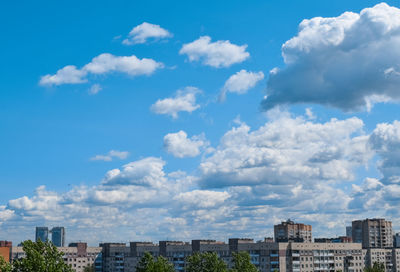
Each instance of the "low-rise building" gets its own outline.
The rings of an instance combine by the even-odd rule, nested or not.
[[[6,262],[10,262],[11,254],[12,242],[10,241],[0,241],[0,256],[3,257]]]

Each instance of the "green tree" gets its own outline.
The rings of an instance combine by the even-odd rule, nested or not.
[[[368,267],[363,270],[366,272],[385,272],[385,268],[383,263],[375,262],[372,267]]]
[[[187,259],[187,263],[186,272],[227,272],[228,270],[226,265],[224,261],[220,259],[216,253],[212,252],[206,252],[202,253],[196,253],[193,255],[188,257]]]
[[[50,242],[43,242],[39,240],[38,242],[33,242],[28,240],[22,243],[23,249],[26,255],[26,257],[13,261],[12,272],[73,272],[72,268],[64,262],[63,253],[58,251],[58,249]]]
[[[259,271],[256,266],[252,263],[251,262],[251,258],[248,252],[240,252],[236,253],[233,253],[233,261],[234,265],[232,269],[229,271],[234,272],[257,272]]]
[[[146,252],[139,262],[137,266],[136,267],[136,271],[139,272],[173,272],[175,271],[173,265],[169,263],[167,259],[161,256],[159,256],[155,261],[152,255],[150,253]]]
[[[2,257],[4,256],[0,256],[0,272],[11,272],[12,267],[11,266],[8,262],[6,262],[4,258]]]
[[[95,272],[95,268],[93,263],[92,265],[89,265],[84,268],[84,272]]]

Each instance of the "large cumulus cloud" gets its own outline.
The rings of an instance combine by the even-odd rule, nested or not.
[[[391,101],[397,103],[400,99],[400,50],[400,10],[382,3],[370,8],[363,9],[360,13],[346,12],[337,17],[329,18],[316,17],[308,20],[303,20],[300,25],[298,34],[286,42],[282,47],[282,54],[284,58],[285,66],[281,69],[276,68],[271,70],[267,88],[267,97],[262,103],[262,107],[267,110],[281,104],[314,103],[335,107],[347,111],[370,109],[374,103]]]
[[[273,185],[292,184],[297,182],[308,183],[323,180],[328,181],[337,180],[341,181],[352,180],[354,167],[364,164],[368,160],[367,136],[362,135],[363,121],[357,118],[350,118],[346,120],[339,120],[333,119],[325,123],[315,123],[308,121],[301,117],[293,118],[283,115],[277,119],[269,122],[253,132],[245,123],[233,128],[224,135],[218,148],[205,160],[201,163],[200,168],[202,174],[201,187],[221,187],[237,185],[249,185],[268,184]]]

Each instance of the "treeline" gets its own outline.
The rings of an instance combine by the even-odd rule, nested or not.
[[[26,257],[14,260],[13,260],[12,264],[6,263],[3,258],[0,258],[0,271],[3,272],[75,272],[70,266],[65,263],[63,257],[64,253],[60,252],[51,242],[43,242],[41,241],[35,242],[28,240],[22,243],[22,244]]]
[[[196,253],[188,257],[187,256],[185,271],[188,272],[260,272],[255,265],[251,263],[250,255],[246,252],[233,253],[233,267],[229,269],[226,263],[218,257],[217,253],[211,252],[206,252],[202,253]],[[175,272],[174,266],[165,258],[161,256],[155,258],[149,253],[145,253],[139,262],[136,268],[136,272]]]

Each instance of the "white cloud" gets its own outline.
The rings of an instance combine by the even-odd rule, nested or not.
[[[249,58],[250,54],[246,51],[247,45],[240,46],[230,43],[230,41],[221,41],[211,42],[211,38],[208,36],[203,36],[199,38],[199,39],[187,44],[184,44],[179,53],[188,55],[189,61],[202,61],[206,65],[218,68],[224,67],[228,67],[236,63],[240,63]]]
[[[370,110],[374,103],[385,102],[400,102],[400,91],[398,87],[400,83],[400,77],[398,73],[400,60],[400,54],[398,50],[400,46],[400,10],[382,3],[370,8],[364,9],[359,13],[346,12],[337,17],[329,18],[316,17],[309,20],[303,20],[300,25],[298,34],[282,46],[282,52],[286,66],[281,69],[271,71],[267,86],[267,98],[261,103],[266,110],[282,104],[314,103],[336,107],[346,111],[363,110]]]
[[[294,184],[300,179],[305,183],[310,184],[321,181],[351,181],[354,177],[353,171],[355,167],[365,164],[370,156],[366,144],[368,140],[367,136],[362,135],[363,122],[356,117],[341,121],[334,119],[324,124],[307,121],[302,118],[291,118],[283,114],[277,119],[273,120],[256,130],[251,132],[249,127],[245,124],[233,128],[222,137],[220,144],[213,153],[200,164],[201,180],[201,185],[208,188],[239,185],[247,185],[268,184],[272,185],[285,184]]]
[[[152,24],[145,22],[133,28],[130,32],[128,36],[128,38],[124,39],[122,43],[127,45],[138,44],[146,43],[150,38],[158,39],[167,38],[171,37],[172,35],[168,30],[164,29],[158,25]]]
[[[187,133],[182,130],[176,133],[170,133],[164,136],[164,147],[166,151],[174,156],[179,158],[190,157],[194,157],[200,154],[202,148],[206,147],[209,143],[205,139],[204,135],[192,136],[191,138],[187,138]]]
[[[308,119],[312,119],[311,120],[316,118],[316,117],[313,112],[311,108],[306,108],[305,110],[305,114]]]
[[[68,65],[63,68],[59,70],[58,70],[56,74],[52,75],[49,74],[41,77],[39,84],[43,86],[61,85],[64,84],[76,84],[88,82],[86,78],[87,72],[82,70],[77,69],[76,66],[70,65]]]
[[[156,69],[163,67],[163,64],[157,62],[151,59],[146,58],[140,59],[133,55],[131,56],[116,56],[106,53],[104,53],[92,59],[92,61],[84,66],[82,70],[89,72],[93,74],[103,74],[111,72],[118,72],[125,73],[132,76],[145,75],[149,75],[153,73]]]
[[[123,160],[121,159],[125,159],[129,156],[129,152],[125,151],[112,150],[107,153],[109,154],[103,155],[97,155],[91,158],[90,159],[90,160],[94,160],[111,161],[114,159],[112,158],[117,158]]]
[[[0,225],[1,225],[3,221],[4,222],[11,219],[14,215],[15,212],[12,210],[6,208],[8,207],[4,206],[0,206]]]
[[[273,224],[287,218],[294,218],[298,221],[312,224],[315,235],[330,235],[344,232],[344,226],[354,219],[376,216],[388,217],[400,225],[398,205],[400,198],[400,184],[396,178],[399,172],[396,168],[398,157],[400,122],[396,121],[389,124],[379,124],[371,134],[364,134],[362,121],[357,118],[319,122],[317,118],[311,121],[303,117],[294,117],[286,112],[276,112],[264,125],[253,130],[243,122],[226,132],[213,152],[203,157],[196,176],[190,176],[181,171],[168,172],[165,167],[166,162],[162,158],[147,157],[108,171],[100,184],[93,186],[76,186],[65,192],[51,192],[41,185],[33,195],[9,200],[6,206],[0,206],[0,230],[10,239],[21,240],[21,233],[31,233],[35,225],[50,225],[62,224],[68,228],[68,238],[74,240],[82,239],[80,228],[86,229],[85,240],[92,244],[102,240],[125,241],[125,236],[135,239],[156,241],[170,235],[175,239],[188,239],[205,236],[215,238],[235,237],[243,233],[256,239],[272,235]],[[354,179],[360,167],[371,161],[371,152],[376,152],[382,161],[378,169],[383,175],[383,179],[367,178],[359,185],[359,179]],[[27,235],[23,239],[33,238]]]
[[[174,119],[178,118],[178,113],[183,111],[184,112],[188,112],[190,113],[200,108],[200,105],[196,104],[196,95],[202,92],[194,87],[186,87],[185,89],[177,91],[175,96],[171,98],[160,99],[156,101],[156,103],[151,106],[151,111],[158,114],[164,114],[172,116]]]
[[[229,79],[225,82],[221,95],[221,99],[224,100],[227,92],[230,92],[239,94],[243,94],[247,93],[248,90],[252,88],[260,81],[264,79],[264,76],[263,72],[249,72],[243,69],[242,70],[229,77]]]
[[[378,165],[379,169],[384,176],[382,180],[385,184],[398,183],[400,184],[400,122],[395,120],[392,124],[384,123],[378,124],[376,128],[371,135],[369,142],[371,146],[379,155],[381,159]]]
[[[98,92],[102,90],[102,89],[101,85],[97,84],[93,84],[88,91],[88,92],[90,95],[94,95],[98,93]]]
[[[229,193],[225,191],[223,192],[212,191],[204,190],[195,190],[193,191],[181,193],[175,196],[174,199],[178,201],[186,207],[183,208],[188,209],[192,208],[195,206],[201,208],[211,208],[221,204],[225,202],[229,197]]]
[[[76,66],[69,65],[57,71],[56,75],[46,75],[42,77],[39,83],[41,85],[45,85],[50,86],[55,85],[84,83],[88,81],[87,76],[90,74],[105,74],[113,72],[118,72],[127,74],[131,76],[150,75],[158,69],[165,67],[161,62],[156,62],[155,60],[146,58],[140,59],[133,55],[131,56],[117,56],[107,53],[103,53],[93,59],[81,69],[77,69]]]
[[[108,171],[104,179],[103,180],[102,184],[107,185],[128,185],[149,186],[156,187],[160,187],[165,180],[165,174],[163,170],[165,163],[162,159],[153,157],[149,157],[144,159],[126,164],[124,165],[122,170],[115,169]]]

